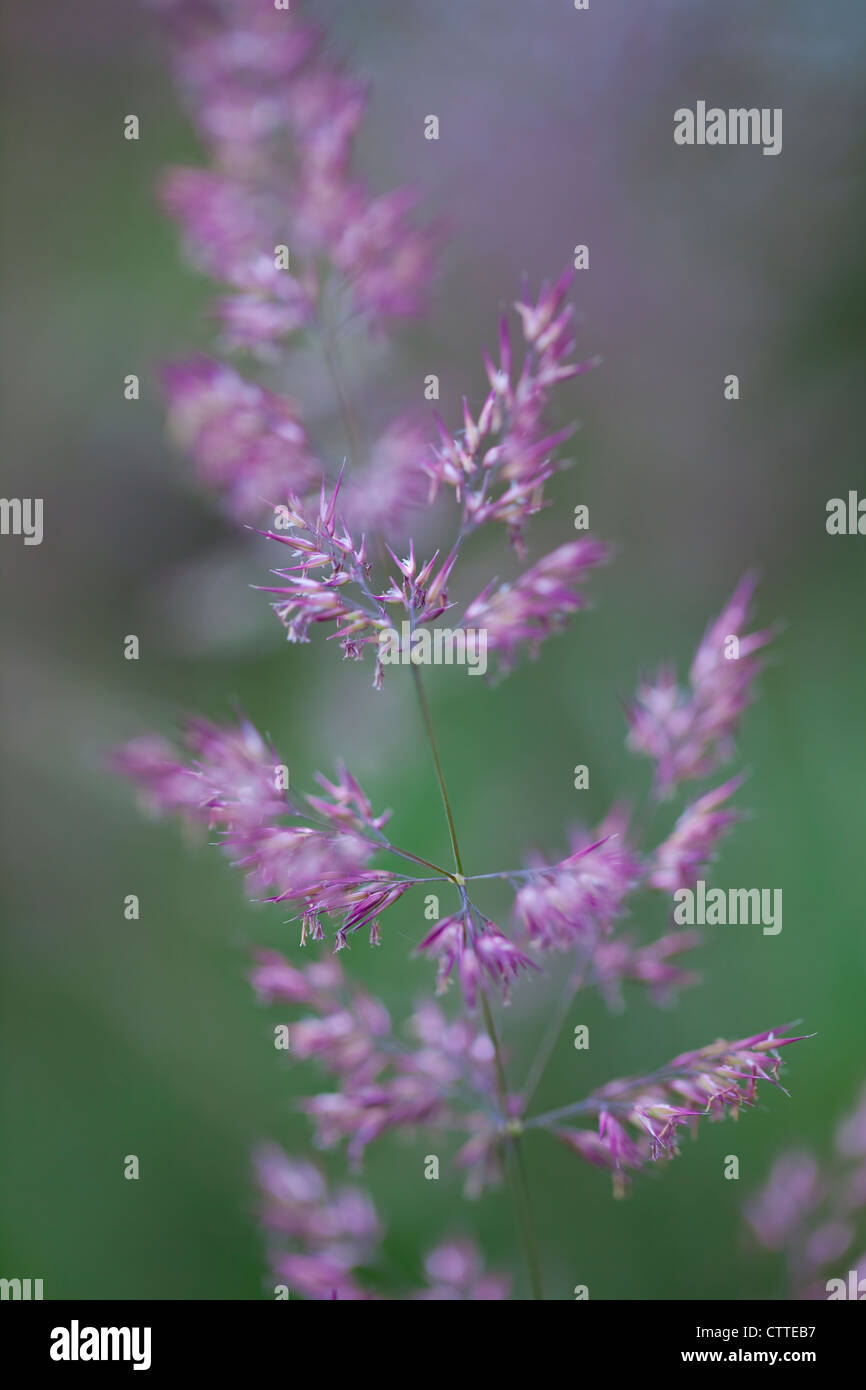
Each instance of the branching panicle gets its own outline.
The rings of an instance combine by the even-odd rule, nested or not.
[[[435,235],[414,222],[410,192],[371,196],[353,173],[352,144],[367,105],[365,89],[326,58],[322,35],[295,15],[243,0],[153,0],[168,26],[179,83],[210,156],[212,168],[175,170],[162,183],[162,199],[195,266],[231,292],[215,305],[224,346],[283,364],[299,340],[319,333],[351,454],[345,465],[314,444],[296,404],[217,359],[197,358],[164,369],[171,430],[233,513],[284,549],[267,591],[290,643],[303,644],[321,627],[351,661],[374,647],[377,686],[383,676],[382,638],[399,618],[412,634],[444,617],[456,631],[481,630],[504,671],[585,607],[584,582],[611,556],[608,546],[587,536],[563,541],[508,585],[492,580],[472,602],[459,599],[461,548],[486,522],[499,522],[525,562],[528,530],[571,430],[551,431],[545,419],[551,394],[595,364],[576,361],[569,273],[516,301],[514,323],[501,322],[497,361],[484,357],[489,389],[476,415],[465,405],[459,431],[440,422],[438,444],[427,445],[416,416],[402,413],[371,446],[342,383],[335,342],[354,318],[379,332],[420,311],[431,272]],[[290,1058],[323,1071],[329,1084],[301,1102],[320,1148],[344,1150],[357,1170],[369,1145],[386,1135],[420,1129],[457,1138],[456,1164],[473,1196],[509,1174],[534,1294],[542,1296],[520,1135],[544,1129],[582,1159],[611,1173],[618,1192],[649,1163],[676,1155],[681,1133],[752,1107],[760,1086],[778,1086],[783,1048],[800,1039],[769,1032],[683,1054],[651,1075],[612,1082],[585,1098],[536,1114],[533,1099],[575,996],[594,987],[616,1008],[635,984],[661,1003],[697,980],[680,959],[698,945],[698,933],[666,931],[656,940],[639,940],[636,904],[642,895],[691,889],[741,814],[729,804],[743,777],[734,775],[685,806],[665,839],[649,845],[619,804],[595,832],[577,828],[565,859],[532,854],[523,868],[468,873],[419,669],[412,671],[448,825],[455,864],[442,868],[390,839],[389,820],[344,765],[305,798],[289,788],[288,765],[248,720],[224,727],[196,718],[187,724],[184,752],[152,734],[117,751],[114,766],[139,788],[148,807],[208,830],[245,879],[249,896],[288,908],[305,951],[303,965],[273,950],[258,951],[250,979],[261,1005],[292,1009]],[[745,632],[755,584],[748,576],[700,642],[684,691],[668,669],[640,685],[628,713],[628,746],[654,760],[657,799],[729,762],[771,631]],[[366,1272],[382,1245],[382,1229],[370,1199],[355,1187],[332,1191],[319,1169],[271,1146],[256,1159],[262,1222],[273,1244],[273,1273],[308,1299],[375,1298]],[[450,1007],[425,997],[397,1031],[384,1004],[352,982],[340,956],[317,953],[320,941],[341,953],[359,930],[389,948],[387,921],[432,884],[455,900],[416,945],[437,967],[436,996],[451,994]],[[564,985],[524,1088],[514,1088],[498,1008],[516,988],[540,992],[551,975]],[[427,1257],[425,1299],[504,1299],[509,1281],[485,1274],[474,1247],[454,1239]],[[407,534],[387,547],[412,508],[448,496],[455,512],[451,543],[421,551]],[[752,1224],[768,1244],[787,1241],[791,1211],[766,1197],[752,1209]],[[514,887],[514,922],[503,929],[484,910],[485,882],[497,878]],[[818,1190],[814,1169],[800,1163],[795,1184],[812,1199]]]

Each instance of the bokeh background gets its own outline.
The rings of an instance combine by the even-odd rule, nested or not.
[[[534,1135],[527,1149],[549,1298],[587,1282],[593,1299],[768,1298],[785,1292],[778,1261],[748,1250],[738,1211],[777,1153],[796,1142],[822,1153],[865,1076],[863,884],[866,538],[826,536],[826,499],[865,487],[863,382],[866,202],[862,180],[866,14],[858,3],[594,0],[585,14],[565,0],[319,0],[307,7],[375,93],[358,160],[375,188],[412,179],[450,230],[432,313],[391,352],[354,344],[351,369],[365,410],[420,399],[424,374],[441,374],[443,413],[455,421],[461,390],[477,401],[484,387],[478,355],[520,280],[558,273],[577,242],[590,245],[590,268],[576,278],[583,344],[604,366],[561,393],[560,419],[580,418],[574,469],[556,480],[553,505],[532,532],[533,555],[569,537],[574,504],[588,503],[595,533],[618,542],[618,561],[592,583],[597,606],[497,688],[437,669],[428,681],[467,860],[476,871],[518,863],[529,846],[561,851],[570,824],[600,819],[614,798],[645,795],[650,768],[625,752],[622,706],[640,670],[672,658],[683,669],[701,632],[747,567],[762,569],[758,618],[786,624],[743,730],[738,763],[752,772],[739,799],[753,814],[726,843],[714,881],[784,889],[784,931],[775,938],[747,928],[708,930],[698,961],[705,981],[666,1013],[635,996],[618,1016],[593,997],[579,1001],[539,1100],[547,1107],[704,1043],[799,1019],[818,1037],[788,1055],[789,1098],[776,1091],[737,1125],[706,1126],[673,1167],[639,1181],[627,1202],[612,1201],[607,1178]],[[4,495],[45,497],[44,544],[2,539],[5,895],[1,1274],[44,1278],[46,1297],[252,1299],[269,1296],[249,1179],[249,1149],[264,1136],[303,1152],[308,1129],[291,1107],[299,1082],[272,1043],[273,1015],[257,1009],[244,977],[252,943],[296,946],[278,911],[247,906],[238,879],[214,851],[144,818],[102,766],[106,747],[147,727],[169,732],[186,710],[224,719],[238,702],[287,755],[296,788],[344,756],[407,843],[435,859],[447,852],[441,809],[407,680],[390,679],[382,696],[328,645],[288,648],[262,597],[252,592],[273,558],[224,520],[165,441],[155,370],[161,358],[210,343],[207,283],[185,267],[152,193],[161,167],[201,157],[169,81],[154,19],[131,0],[73,0],[45,7],[7,2],[3,12]],[[415,1281],[421,1253],[450,1231],[475,1232],[493,1265],[512,1269],[524,1298],[507,1195],[466,1203],[455,1176],[424,1182],[425,1136],[372,1149],[366,1176],[390,1229],[386,1248],[398,1281]],[[784,108],[784,150],[675,148],[672,111],[697,101]],[[381,950],[354,947],[349,964],[400,1015],[430,984],[430,966],[409,955],[423,928],[418,898],[389,912]],[[528,988],[510,1011],[514,1075],[523,1074],[544,1023],[547,995]],[[504,566],[498,537],[474,549],[463,583],[466,598]],[[664,925],[659,904],[641,902],[631,925],[648,939]],[[567,1037],[574,1022],[591,1024],[590,1053],[575,1053]],[[142,375],[142,400],[123,400],[125,373]],[[141,661],[122,659],[125,634],[141,636]],[[573,791],[575,763],[591,766],[590,791]],[[723,1156],[740,1155],[741,1181],[723,1180]],[[123,1155],[140,1155],[141,1180],[123,1180]],[[123,920],[125,894],[141,896],[141,921]],[[423,141],[425,114],[439,114],[441,140]],[[121,138],[128,112],[141,118],[139,143]],[[722,379],[738,373],[742,399],[725,402]]]

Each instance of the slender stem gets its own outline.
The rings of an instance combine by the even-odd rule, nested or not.
[[[507,1142],[512,1161],[512,1171],[515,1177],[512,1187],[518,1223],[524,1248],[533,1299],[544,1300],[539,1256],[534,1234],[527,1176],[520,1135],[516,1133],[509,1133]],[[486,993],[482,990],[480,994],[485,1025],[494,1050],[495,1065],[501,1112],[506,1125],[508,1120],[508,1092],[506,1076],[496,1029]]]
[[[495,1025],[486,995],[483,988],[480,992],[485,1025],[493,1047],[500,1108],[503,1123],[506,1127],[508,1148],[513,1161],[511,1165],[513,1180],[510,1185],[515,1205],[518,1225],[524,1250],[533,1298],[540,1301],[544,1298],[537,1245],[535,1239],[530,1206],[528,1181],[519,1132],[512,1132],[509,1127],[507,1079]],[[467,911],[471,910],[465,897],[463,869],[451,806],[435,739],[431,717],[418,668],[414,663],[411,668],[424,724],[430,745],[448,825],[458,878],[458,885],[466,903]]]
[[[542,1079],[568,1015],[590,972],[602,934],[598,932],[580,971],[577,976],[569,979],[559,1007],[551,1018],[528,1076],[523,1093],[524,1107],[529,1106]]]
[[[335,287],[332,276],[326,272],[323,277],[324,288],[319,307],[319,336],[324,359],[330,376],[347,440],[353,467],[361,467],[363,451],[362,431],[351,399],[344,385],[338,342],[339,326],[335,321],[335,311],[337,303],[334,297]]]
[[[495,1064],[500,1103],[504,1115],[507,1116],[507,1104],[508,1094],[506,1077],[496,1030],[489,1003],[486,994],[482,989],[481,993],[482,1010],[487,1031],[494,1049]]]
[[[633,1110],[636,1096],[645,1088],[654,1084],[701,1075],[702,1071],[700,1063],[678,1066],[665,1065],[645,1076],[624,1081],[619,1094],[601,1097],[595,1095],[527,1119],[523,1123],[525,1129],[546,1127],[562,1118],[584,1113],[598,1114],[601,1110],[626,1111]],[[700,1115],[712,1113],[709,1104],[706,1110],[682,1112],[689,1114]]]
[[[561,1119],[580,1114],[598,1114],[601,1107],[599,1101],[585,1100],[572,1103],[530,1118],[523,1122],[526,1129],[547,1127]],[[616,1108],[614,1103],[609,1104],[605,1103],[605,1108],[610,1109]]]
[[[573,1002],[575,992],[570,981],[568,981],[558,1008],[551,1017],[528,1075],[522,1093],[525,1106],[529,1107],[543,1077]]]
[[[544,875],[551,876],[557,872],[557,865],[545,865],[534,869],[521,869],[510,871],[498,871],[490,873],[469,875],[465,876],[467,882],[474,881],[503,879],[508,880]]]
[[[434,871],[438,878],[444,878],[452,882],[457,882],[455,874],[420,856],[388,843],[381,846],[393,854],[426,867]]]
[[[388,852],[394,855],[421,865],[434,871],[437,876],[456,883],[458,880],[452,872],[426,859],[393,844],[380,832],[376,834],[365,834],[360,830],[354,831],[360,838],[384,852]],[[333,828],[323,817],[318,816],[290,800],[291,814],[311,825],[317,823],[323,831],[330,832]]]
[[[550,864],[528,869],[521,869],[466,876],[466,882],[490,879],[504,879],[509,880],[539,876],[549,876],[553,877],[562,870],[562,864]],[[615,838],[615,835],[608,835],[588,846],[577,855],[571,858],[581,858],[597,849],[609,840]]]
[[[361,436],[352,404],[344,387],[336,347],[326,341],[324,345],[324,355],[339,406],[340,412],[348,442],[353,466],[357,468],[362,463],[363,452]]]
[[[411,668],[422,717],[430,745],[438,782],[447,820],[452,849],[458,876],[463,879],[463,868],[456,833],[455,825],[433,729],[432,721],[418,666],[412,662]]]
[[[513,1168],[517,1175],[517,1181],[514,1186],[516,1194],[515,1203],[521,1215],[520,1219],[533,1299],[537,1301],[544,1301],[544,1295],[539,1254],[535,1238],[529,1194],[529,1187],[524,1155],[520,1136],[513,1136],[509,1142],[514,1162]]]

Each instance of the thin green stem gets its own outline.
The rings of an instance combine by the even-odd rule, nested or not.
[[[531,1117],[523,1122],[525,1129],[547,1127],[561,1119],[574,1115],[586,1113],[599,1114],[602,1110],[630,1112],[634,1109],[635,1097],[652,1085],[702,1075],[705,1069],[701,1063],[696,1062],[677,1066],[667,1064],[644,1076],[623,1081],[619,1095],[591,1096],[536,1116]],[[711,1105],[704,1111],[689,1112],[696,1114],[711,1114]]]
[[[510,1186],[515,1206],[518,1225],[524,1250],[533,1299],[540,1300],[544,1298],[538,1251],[533,1228],[527,1175],[518,1127],[512,1128],[508,1111],[508,1085],[499,1042],[492,1013],[483,988],[480,994],[485,1025],[493,1047],[501,1118],[506,1131],[506,1141],[512,1161]],[[457,873],[457,881],[464,898],[467,912],[471,910],[463,885],[465,881],[453,815],[433,729],[432,720],[418,667],[413,662],[412,671],[422,717],[430,746],[447,820]]]
[[[334,349],[325,345],[324,353],[329,372],[338,402],[341,416],[346,434],[353,466],[359,467],[362,457],[362,449],[360,433],[355,418],[355,414],[344,387],[337,358]]]
[[[457,879],[451,871],[447,870],[427,859],[389,843],[381,847],[398,856],[426,867],[434,871],[438,878],[443,878],[452,882],[456,883]]]
[[[413,661],[411,669],[421,712],[431,750],[438,782],[448,825],[450,839],[457,872],[461,880],[464,878],[462,862],[458,845],[454,820],[434,734],[431,716],[418,666]]]
[[[513,1136],[509,1142],[513,1160],[513,1168],[517,1175],[517,1181],[514,1185],[516,1206],[519,1212],[523,1236],[523,1240],[533,1299],[537,1301],[544,1301],[544,1296],[540,1260],[534,1232],[529,1193],[529,1187],[524,1155],[520,1136]]]
[[[551,1019],[531,1068],[522,1094],[524,1107],[528,1108],[540,1084],[559,1038],[567,1017],[578,995],[584,986],[592,967],[601,938],[601,932],[598,932],[581,970],[578,975],[568,980],[564,994],[557,1009]]]
[[[322,291],[319,302],[318,333],[323,355],[334,391],[347,441],[352,466],[359,469],[363,460],[363,436],[353,402],[344,384],[338,341],[339,327],[335,319],[335,312],[338,307],[339,286],[330,271],[325,270],[321,277]]]
[[[433,871],[438,877],[455,883],[459,882],[454,873],[424,858],[393,844],[380,832],[374,835],[357,830],[359,837],[380,850],[421,865]],[[290,801],[291,814],[311,824],[317,824],[325,831],[331,831],[332,827],[323,817],[317,816],[296,803]]]
[[[523,1244],[533,1299],[544,1300],[539,1256],[533,1228],[528,1181],[520,1134],[508,1130],[507,1145],[512,1161],[512,1172],[515,1178],[512,1188],[518,1224]],[[508,1129],[508,1092],[506,1076],[496,1029],[488,999],[483,989],[480,993],[485,1025],[493,1047],[500,1106],[504,1123]]]
[[[495,1065],[500,1104],[504,1116],[507,1116],[507,1103],[508,1093],[506,1077],[494,1021],[486,994],[482,989],[481,994],[482,1010],[487,1031],[494,1049]]]

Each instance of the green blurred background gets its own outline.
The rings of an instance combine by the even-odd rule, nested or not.
[[[427,322],[352,367],[358,396],[373,415],[402,399],[420,403],[424,375],[441,374],[445,417],[456,422],[460,391],[483,392],[478,356],[525,270],[537,284],[587,242],[591,268],[576,278],[583,347],[605,364],[561,393],[560,418],[580,417],[574,469],[556,480],[553,505],[531,532],[533,556],[569,538],[574,504],[590,505],[593,532],[618,543],[618,561],[592,584],[596,607],[497,688],[436,669],[428,682],[466,860],[475,872],[518,863],[531,845],[558,852],[575,821],[598,822],[614,799],[645,795],[650,768],[625,752],[622,707],[641,669],[675,658],[682,672],[703,629],[748,566],[762,569],[758,619],[786,624],[743,732],[738,763],[752,772],[739,800],[754,813],[725,844],[715,882],[784,888],[784,931],[709,930],[697,958],[704,981],[666,1012],[635,996],[620,1016],[589,996],[577,1004],[539,1099],[546,1108],[709,1041],[801,1019],[816,1039],[788,1053],[787,1084],[737,1125],[706,1126],[673,1167],[639,1180],[627,1202],[611,1200],[608,1179],[535,1134],[527,1151],[549,1298],[588,1283],[592,1298],[764,1298],[784,1292],[778,1262],[747,1249],[738,1210],[778,1152],[796,1142],[821,1151],[865,1075],[863,886],[866,538],[826,536],[825,501],[866,485],[863,461],[864,229],[862,69],[866,16],[858,4],[611,2],[577,14],[567,0],[336,1],[308,6],[374,93],[359,162],[377,189],[411,178],[450,227],[442,278]],[[247,906],[239,879],[211,848],[186,844],[173,825],[147,822],[102,766],[107,746],[195,710],[223,720],[238,702],[286,755],[297,788],[344,756],[379,806],[394,806],[394,837],[435,860],[448,852],[440,805],[405,672],[374,694],[368,668],[341,663],[330,645],[291,648],[255,592],[273,556],[224,521],[165,442],[155,370],[161,358],[209,343],[208,285],[184,266],[152,194],[162,166],[201,158],[168,79],[154,20],[134,4],[72,0],[60,7],[4,3],[4,495],[45,497],[45,542],[36,548],[3,538],[4,856],[2,1275],[44,1278],[46,1298],[254,1299],[269,1295],[249,1178],[249,1149],[265,1136],[304,1152],[309,1130],[291,1106],[301,1080],[271,1044],[276,1013],[257,1009],[245,978],[251,944],[296,945],[279,912]],[[420,1254],[448,1232],[475,1232],[491,1265],[511,1269],[525,1298],[507,1195],[466,1203],[455,1176],[424,1182],[423,1154],[448,1151],[423,1137],[373,1147],[365,1175],[389,1228],[387,1248],[398,1283],[417,1280]],[[401,1019],[432,980],[430,966],[409,956],[425,925],[412,894],[387,915],[380,951],[355,946],[347,963]],[[680,149],[672,144],[672,110],[697,101],[784,108],[784,151]],[[506,1018],[514,1077],[524,1075],[549,1004],[543,987],[527,987]],[[507,564],[497,538],[471,552],[459,593],[468,598]],[[661,904],[639,900],[630,926],[647,941],[664,927]],[[569,1046],[575,1022],[591,1024],[590,1053]],[[125,373],[142,375],[142,401],[123,400]],[[506,926],[507,899],[492,891],[483,905]],[[571,769],[589,763],[592,789],[575,793]],[[125,634],[141,636],[141,661],[122,659]],[[440,115],[440,142],[422,140],[425,114]],[[740,1155],[741,1181],[723,1180],[723,1156]],[[140,142],[122,139],[124,115],[141,117]],[[724,402],[722,379],[738,373],[742,399]],[[140,895],[141,921],[124,921],[123,897]],[[123,1180],[123,1156],[140,1156],[141,1180]]]

